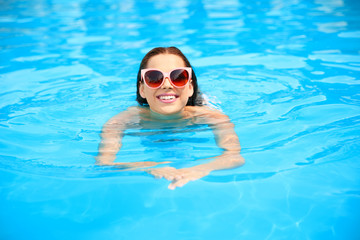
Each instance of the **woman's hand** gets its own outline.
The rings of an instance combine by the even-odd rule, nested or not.
[[[217,170],[228,169],[232,169],[240,166],[244,164],[244,159],[238,151],[228,151],[219,156],[215,157],[213,161],[195,166],[187,168],[177,169],[173,167],[166,167],[149,169],[145,171],[152,175],[156,178],[164,178],[173,182],[167,187],[170,189],[174,189],[177,187],[181,187],[190,181],[198,180],[203,177],[208,175],[212,171]]]
[[[156,178],[164,178],[172,182],[168,187],[168,188],[173,190],[177,187],[181,187],[190,181],[193,181],[201,178],[209,174],[210,171],[205,170],[204,168],[200,169],[196,167],[178,169],[171,167],[165,167],[161,168],[158,168],[145,170]]]

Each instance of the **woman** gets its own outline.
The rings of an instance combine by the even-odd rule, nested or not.
[[[148,122],[156,122],[162,124],[171,124],[178,123],[184,120],[190,120],[192,124],[207,124],[212,128],[218,146],[224,150],[221,155],[214,157],[212,161],[192,167],[177,169],[169,166],[145,169],[150,174],[157,178],[164,178],[172,182],[168,188],[173,189],[182,186],[190,181],[196,180],[205,176],[214,170],[229,169],[241,166],[244,162],[243,158],[240,154],[240,145],[239,140],[234,130],[234,126],[230,121],[228,117],[219,111],[203,105],[203,101],[201,95],[198,90],[197,78],[189,62],[180,50],[174,47],[164,48],[160,47],[153,49],[147,53],[141,62],[137,78],[137,101],[142,106],[136,107],[131,107],[127,110],[118,114],[109,120],[104,126],[101,135],[101,141],[97,158],[97,164],[104,165],[119,165],[133,169],[145,168],[170,163],[169,161],[155,162],[148,161],[144,162],[114,163],[116,156],[122,145],[121,141],[125,130],[131,128],[135,123]]]

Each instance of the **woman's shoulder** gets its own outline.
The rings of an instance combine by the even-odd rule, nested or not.
[[[186,107],[186,111],[192,116],[196,117],[213,118],[227,118],[227,115],[226,115],[221,111],[210,106],[205,105],[203,106],[188,106]]]
[[[190,112],[207,113],[221,113],[222,115],[222,111],[220,110],[207,105],[204,105],[200,106],[186,106],[185,109]]]
[[[119,113],[118,116],[119,114],[122,115],[137,115],[141,114],[148,113],[150,112],[150,108],[149,107],[139,106],[131,106],[129,107],[125,110]]]
[[[129,107],[125,110],[120,112],[114,116],[109,119],[108,123],[116,123],[125,122],[132,119],[137,117],[141,114],[145,113],[149,111],[147,108],[143,107],[136,106],[132,106],[130,107]]]

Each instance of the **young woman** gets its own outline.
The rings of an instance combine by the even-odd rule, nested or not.
[[[240,154],[240,145],[238,137],[234,130],[234,126],[226,115],[203,104],[203,99],[198,89],[197,78],[188,60],[178,48],[174,47],[164,48],[161,47],[153,49],[145,55],[141,63],[137,78],[137,101],[141,106],[127,108],[129,109],[113,117],[103,126],[97,159],[97,164],[102,165],[118,165],[132,169],[142,169],[157,178],[164,178],[172,182],[168,187],[171,189],[182,186],[188,182],[204,177],[214,170],[229,169],[241,166],[244,162],[243,158]],[[150,161],[140,162],[115,162],[116,156],[122,145],[122,139],[125,130],[141,124],[157,123],[157,126],[161,125],[166,126],[182,123],[185,119],[192,124],[208,124],[212,129],[218,146],[224,150],[222,154],[213,158],[212,161],[195,166],[186,168],[177,169],[173,167],[166,166],[154,168],[148,168],[171,162],[166,161],[154,162]]]

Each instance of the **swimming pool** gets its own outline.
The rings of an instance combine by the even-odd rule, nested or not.
[[[141,1],[125,0],[19,1],[1,1],[0,30],[1,47],[0,82],[0,239],[253,239],[359,239],[360,193],[359,155],[360,109],[359,82],[360,60],[360,6],[358,1],[329,0],[219,1]],[[173,191],[167,189],[168,182],[137,172],[120,172],[113,168],[94,166],[101,126],[111,117],[135,103],[135,78],[141,58],[152,46],[178,46],[189,58],[195,69],[201,89],[208,97],[211,103],[229,116],[234,124],[242,146],[246,164],[241,168],[217,172]],[[145,132],[130,132],[118,159],[149,160],[167,158],[183,166],[197,159],[218,154],[211,132],[204,126],[194,129],[180,129],[152,135]]]

